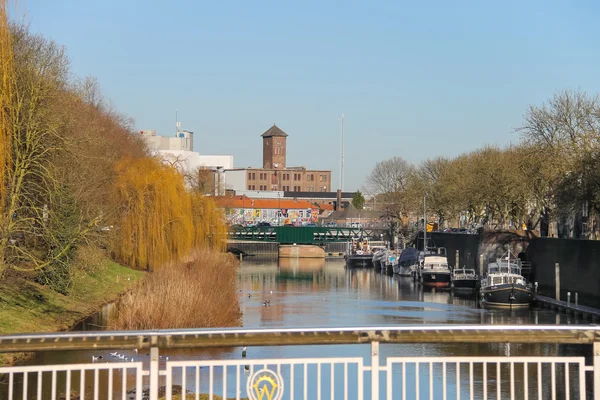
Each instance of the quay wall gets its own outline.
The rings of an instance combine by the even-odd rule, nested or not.
[[[575,293],[578,293],[580,304],[600,308],[600,241],[572,239],[544,238],[536,238],[530,243],[526,253],[527,259],[531,261],[533,274],[531,280],[538,283],[540,293],[553,298],[555,297],[555,263],[559,263],[560,269],[560,278],[561,300],[567,300],[567,292],[571,292],[571,302],[575,302]]]
[[[435,232],[429,234],[437,247],[446,247],[449,265],[456,266],[456,249],[460,252],[460,265],[479,270],[480,254],[484,255],[484,262],[483,271],[486,272],[488,260],[501,256],[509,247],[514,254],[531,263],[532,269],[530,281],[537,282],[540,294],[555,298],[555,262],[560,264],[560,273],[561,300],[567,300],[567,292],[571,292],[571,301],[575,302],[575,293],[579,293],[579,304],[600,308],[600,241],[574,239],[538,238],[522,232],[493,232],[489,231],[479,235]]]

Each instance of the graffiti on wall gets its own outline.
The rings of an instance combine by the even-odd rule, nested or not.
[[[261,222],[267,222],[275,225],[279,222],[280,225],[289,224],[299,226],[305,225],[309,223],[316,223],[318,219],[318,209],[244,209],[230,209],[226,211],[227,222],[232,225],[237,224],[243,225],[254,224]]]

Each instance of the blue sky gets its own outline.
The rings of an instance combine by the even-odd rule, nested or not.
[[[19,3],[20,18],[37,31],[67,47],[75,75],[97,77],[107,98],[121,111],[135,119],[137,129],[155,129],[164,135],[174,134],[176,109],[183,128],[195,131],[195,150],[203,154],[233,154],[236,166],[260,166],[262,159],[261,133],[275,123],[288,133],[288,165],[304,165],[314,168],[333,170],[337,185],[340,141],[339,115],[345,112],[346,190],[359,189],[376,162],[396,155],[416,164],[431,156],[454,156],[489,143],[502,145],[519,140],[515,131],[530,104],[540,104],[558,90],[579,89],[592,93],[600,92],[598,39],[600,35],[600,3],[592,1],[464,1],[388,2],[256,1],[133,1],[29,0]]]

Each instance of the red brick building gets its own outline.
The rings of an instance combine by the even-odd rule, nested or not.
[[[271,128],[264,132],[261,136],[263,140],[263,168],[246,168],[245,184],[244,187],[235,187],[231,189],[244,190],[273,191],[302,192],[330,192],[332,187],[331,180],[331,171],[325,170],[310,170],[305,167],[288,167],[286,158],[287,148],[287,134],[274,124]]]

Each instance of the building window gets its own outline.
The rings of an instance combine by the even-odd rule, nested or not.
[[[255,190],[255,185],[252,185],[252,189],[250,190]]]
[[[252,189],[251,185],[248,185],[248,190],[251,190]]]
[[[324,174],[323,177],[324,177],[323,181],[326,182],[327,182],[327,174]]]

